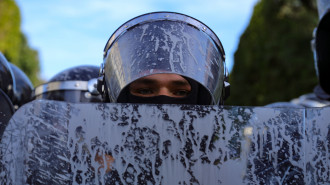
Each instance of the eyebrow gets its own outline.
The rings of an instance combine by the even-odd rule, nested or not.
[[[139,79],[134,82],[136,83],[150,85],[156,84],[158,83],[157,80],[151,79]],[[184,80],[177,80],[170,82],[175,85],[179,85],[182,86],[186,85],[190,85],[190,83],[188,81]]]

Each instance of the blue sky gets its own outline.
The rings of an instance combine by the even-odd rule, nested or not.
[[[61,71],[74,66],[86,64],[90,64],[99,66],[103,61],[103,49],[107,41],[113,32],[123,23],[134,17],[145,13],[157,11],[173,11],[189,15],[201,21],[210,27],[219,37],[224,47],[226,54],[227,67],[231,70],[233,63],[233,56],[238,45],[239,39],[249,22],[253,11],[254,6],[258,0],[55,0],[16,0],[21,12],[22,24],[22,29],[28,39],[29,45],[38,50],[40,59],[41,71],[41,77],[46,81],[56,74]]]

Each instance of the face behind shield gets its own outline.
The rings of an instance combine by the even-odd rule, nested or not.
[[[105,48],[104,59],[104,79],[109,96],[111,102],[116,102],[126,94],[130,83],[136,80],[150,75],[167,73],[179,75],[189,80],[191,85],[196,86],[202,94],[197,97],[202,97],[209,100],[200,104],[218,104],[223,94],[225,75],[225,55],[220,41],[217,37],[207,26],[195,19],[185,15],[171,12],[156,12],[137,17],[127,22],[118,29],[110,38]]]
[[[329,53],[330,47],[330,0],[319,0],[317,1],[319,16],[320,20],[318,25],[314,32],[314,38],[312,42],[312,47],[314,55],[315,61],[315,66],[320,85],[325,92],[329,94],[330,94],[330,72],[329,74],[330,68],[330,51]]]

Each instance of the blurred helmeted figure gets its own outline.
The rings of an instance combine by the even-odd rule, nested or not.
[[[33,90],[34,88],[32,83],[25,73],[19,68],[15,65],[11,63],[9,63],[10,66],[13,74],[14,76],[15,81],[14,96],[12,100],[14,106],[16,110],[20,107],[26,103],[27,103],[32,100],[32,96]]]
[[[329,84],[330,76],[330,55],[329,51],[330,47],[330,15],[329,11],[330,5],[330,0],[316,0],[318,9],[319,19],[320,20],[318,26],[314,30],[313,34],[313,38],[311,42],[312,49],[314,56],[314,60],[316,72],[318,78],[319,84],[314,88],[313,93],[306,94],[294,99],[289,102],[282,102],[274,103],[267,106],[271,107],[294,107],[298,108],[311,107],[322,107],[330,105],[330,82]]]
[[[39,86],[35,88],[34,97],[36,99],[43,99],[52,100],[65,101],[73,103],[86,102],[101,102],[102,100],[100,95],[96,88],[98,75],[99,75],[99,69],[97,66],[85,65],[83,66],[79,66],[70,68],[61,72],[57,74],[46,83]]]
[[[3,54],[0,51],[0,87],[3,92],[11,99],[13,99],[14,95],[14,90],[16,87],[16,85],[13,72],[9,63]]]
[[[110,102],[127,103],[182,104],[188,104],[209,105],[222,103],[228,93],[224,93],[229,87],[227,80],[225,61],[225,53],[222,45],[219,39],[211,29],[199,21],[186,15],[170,12],[155,12],[142,15],[134,18],[125,23],[115,31],[106,44],[104,51],[104,61],[101,67],[101,77],[99,78],[98,89],[104,96],[108,95]]]
[[[1,66],[0,79],[0,83],[1,89],[10,99],[16,110],[21,106],[26,103],[32,100],[32,97],[33,87],[32,83],[25,73],[18,67],[15,65],[7,61],[5,57],[3,56],[1,52],[0,53]]]
[[[0,139],[2,135],[8,123],[8,122],[14,113],[14,108],[11,100],[14,96],[15,81],[13,75],[12,71],[10,67],[9,63],[1,52],[0,53]]]
[[[1,86],[0,93],[0,138],[10,119],[16,110],[27,102],[31,101],[32,97],[33,86],[31,82],[24,72],[12,63],[8,62],[4,55],[0,51],[0,88]]]
[[[271,104],[266,106],[273,107],[294,107],[298,108],[309,107],[319,107],[330,106],[330,0],[316,0],[318,9],[319,19],[320,20],[318,26],[314,29],[313,36],[313,40],[311,41],[312,49],[314,54],[314,58],[316,73],[318,78],[319,84],[314,88],[313,93],[303,95],[295,99],[290,102],[280,102]]]
[[[313,36],[312,44],[312,48],[314,55],[315,67],[317,76],[319,81],[319,85],[314,88],[314,92],[310,94],[303,95],[296,99],[292,100],[292,103],[304,106],[305,107],[322,107],[330,105],[330,44],[330,0],[317,0],[317,4],[319,16],[320,21],[317,27],[314,31]]]

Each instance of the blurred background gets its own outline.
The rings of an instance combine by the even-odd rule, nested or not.
[[[52,1],[30,0],[0,0],[0,50],[10,62],[14,63],[26,73],[35,86],[45,82],[56,74],[68,68],[79,65],[86,64],[100,65],[103,61],[103,49],[109,37],[121,24],[138,15],[155,11],[172,11],[187,14],[205,23],[218,35],[225,49],[227,66],[230,72],[231,94],[225,105],[248,105],[253,106],[264,105],[279,101],[288,101],[301,95],[312,91],[317,82],[310,42],[313,30],[317,25],[318,20],[315,0],[199,0],[162,0],[158,1],[146,0],[135,1],[131,0],[116,1],[112,0],[62,0]]]

